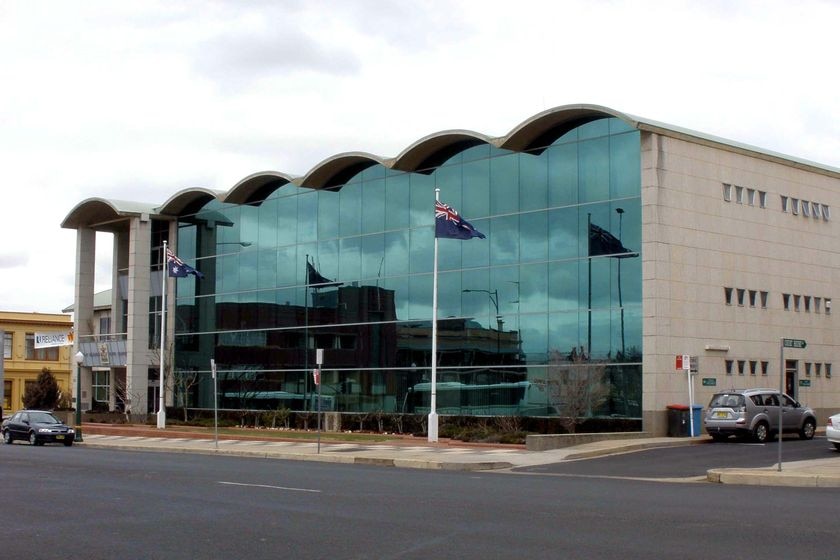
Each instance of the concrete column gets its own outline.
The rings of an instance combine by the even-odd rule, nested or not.
[[[130,403],[131,415],[144,415],[148,413],[148,371],[153,351],[149,347],[149,321],[151,221],[147,214],[131,218],[128,245],[128,277],[126,341],[127,358],[126,362],[126,396]]]
[[[91,341],[90,335],[94,334],[93,314],[95,267],[96,231],[82,227],[77,230],[74,299],[74,324],[75,342],[72,352],[74,356],[79,350],[79,343]],[[82,411],[89,409],[91,405],[90,380],[90,369],[84,367],[73,368],[72,383],[74,394],[76,400],[76,387],[82,386],[81,407]],[[81,378],[81,384],[75,379],[78,374]]]
[[[128,268],[129,243],[130,236],[128,230],[113,233],[112,264],[112,289],[110,305],[111,334],[119,336],[127,333],[127,327],[123,319],[123,308],[124,291],[120,287],[120,271]],[[116,409],[117,387],[125,387],[125,369],[121,367],[116,367],[112,364],[110,371],[110,400],[109,407],[112,411]]]
[[[661,317],[657,312],[657,304],[667,293],[667,283],[663,284],[662,274],[668,268],[657,266],[657,262],[662,256],[663,252],[659,242],[660,215],[659,210],[665,155],[660,135],[642,132],[640,141],[641,163],[642,233],[643,323],[642,410],[642,430],[657,436],[667,435],[667,418],[664,404],[659,398],[662,380],[674,375],[673,370],[661,370],[659,366],[666,360],[669,349],[657,344],[663,333],[669,332],[670,328],[667,317]],[[670,358],[673,365],[673,354]]]
[[[112,283],[111,312],[111,323],[112,333],[118,334],[127,332],[127,326],[123,320],[123,299],[127,296],[120,288],[120,271],[128,269],[129,263],[129,242],[130,236],[128,231],[121,231],[114,234],[113,247]]]

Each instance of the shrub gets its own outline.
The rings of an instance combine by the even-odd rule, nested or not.
[[[44,367],[39,375],[35,384],[28,385],[25,390],[23,397],[23,403],[25,408],[51,410],[55,409],[59,401],[59,397],[60,393],[58,383],[48,368]]]

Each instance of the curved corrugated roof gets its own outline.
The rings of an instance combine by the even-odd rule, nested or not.
[[[386,165],[385,160],[378,156],[364,152],[346,152],[329,157],[319,163],[308,172],[300,181],[300,185],[307,188],[320,189],[336,187],[344,184],[350,179],[362,171],[377,164]]]
[[[92,227],[104,231],[116,231],[125,226],[121,224],[129,216],[152,215],[156,212],[154,205],[136,202],[117,200],[113,200],[97,197],[93,197],[78,203],[67,215],[61,224],[61,228],[74,229],[81,227]]]
[[[430,173],[437,167],[458,153],[472,147],[482,144],[494,144],[494,139],[486,135],[477,132],[466,130],[448,130],[431,134],[413,143],[393,160],[392,168],[403,171],[412,172]]]
[[[292,182],[293,177],[284,173],[273,171],[263,171],[252,174],[241,180],[222,197],[222,202],[236,204],[245,204],[257,202],[264,200],[276,190],[281,187]]]
[[[364,152],[347,152],[334,155],[321,161],[302,177],[296,177],[277,171],[263,171],[244,177],[226,193],[204,188],[191,188],[180,191],[159,207],[139,203],[92,198],[79,203],[62,222],[63,228],[94,227],[104,230],[121,228],[109,224],[124,221],[127,216],[145,214],[170,217],[194,213],[213,199],[236,204],[258,203],[278,188],[290,183],[313,189],[338,188],[363,170],[378,164],[390,169],[408,172],[430,173],[443,162],[460,152],[477,145],[486,144],[517,152],[538,151],[572,129],[592,120],[611,117],[620,119],[632,128],[712,146],[840,178],[840,169],[733,141],[617,111],[607,107],[591,104],[570,104],[549,109],[524,120],[503,137],[493,138],[481,133],[467,130],[447,130],[428,135],[411,144],[393,159]]]
[[[225,192],[199,187],[194,187],[181,190],[172,196],[162,205],[157,209],[159,214],[173,216],[195,213],[207,203],[212,200],[221,198]]]
[[[499,140],[499,147],[513,151],[530,151],[546,147],[567,132],[581,125],[591,121],[608,117],[614,117],[620,119],[632,127],[637,127],[637,121],[630,116],[602,106],[587,104],[579,104],[553,108],[542,112],[524,121],[512,129],[510,133]]]

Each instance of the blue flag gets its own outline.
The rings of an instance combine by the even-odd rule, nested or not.
[[[186,277],[190,274],[195,275],[198,279],[202,279],[204,276],[201,272],[186,264],[179,258],[167,247],[166,252],[167,259],[168,275],[171,277],[176,277],[181,278]]]
[[[485,235],[478,231],[468,222],[461,217],[458,212],[449,206],[438,201],[435,202],[435,238],[446,238],[466,240],[475,237],[484,239]]]
[[[639,256],[638,252],[633,252],[629,249],[623,246],[620,240],[618,239],[609,232],[593,223],[589,224],[589,256],[607,255],[616,258],[630,258]]]
[[[334,287],[343,285],[343,282],[338,282],[328,279],[320,274],[314,266],[307,259],[307,286],[318,288]]]

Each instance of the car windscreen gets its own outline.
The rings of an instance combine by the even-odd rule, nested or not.
[[[30,412],[29,415],[30,423],[56,424],[61,422],[49,413],[44,412]]]
[[[709,405],[710,408],[736,408],[744,406],[745,402],[744,396],[740,394],[735,394],[723,393],[714,395]]]

